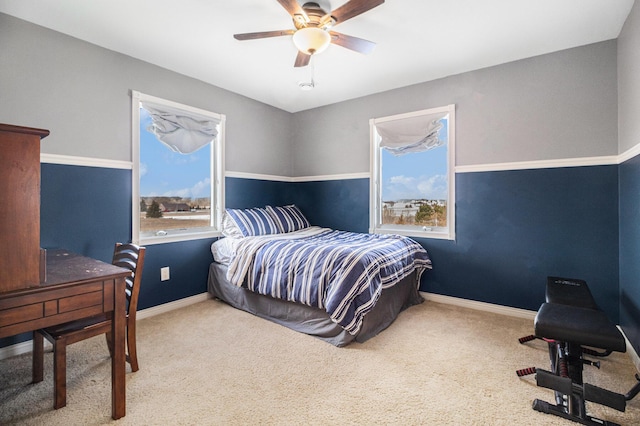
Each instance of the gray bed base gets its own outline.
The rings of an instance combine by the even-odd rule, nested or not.
[[[331,320],[328,314],[320,309],[258,294],[232,284],[226,279],[227,266],[214,262],[210,266],[208,282],[208,291],[212,296],[225,302],[234,307],[279,324],[299,332],[313,336],[339,347],[345,346],[354,340],[361,343],[373,337],[389,326],[396,318],[401,311],[411,306],[422,303],[423,299],[418,292],[417,274],[415,272],[393,287],[384,290],[374,308],[364,316],[362,327],[356,335],[352,335]]]

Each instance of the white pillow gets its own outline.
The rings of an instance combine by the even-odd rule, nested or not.
[[[238,242],[232,238],[221,238],[213,243],[211,246],[211,250],[214,260],[219,263],[227,265],[229,264],[235,255],[235,246],[234,241]]]

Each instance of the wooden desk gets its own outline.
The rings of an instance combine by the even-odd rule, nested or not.
[[[125,278],[131,274],[129,270],[62,250],[47,251],[46,282],[36,287],[0,293],[0,337],[5,337],[91,316],[105,312],[113,312],[112,335],[114,354],[112,358],[112,417],[117,420],[126,414],[125,395],[125,335],[126,315]]]

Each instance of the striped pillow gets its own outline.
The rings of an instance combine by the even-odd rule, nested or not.
[[[307,219],[297,206],[293,205],[287,205],[289,206],[276,207],[266,206],[266,209],[278,227],[281,233],[286,233],[295,231],[310,227],[311,225]]]
[[[226,236],[237,237],[255,236],[271,234],[275,234],[279,232],[278,227],[266,209],[262,208],[254,208],[250,209],[226,209],[226,217],[223,221],[223,232]]]

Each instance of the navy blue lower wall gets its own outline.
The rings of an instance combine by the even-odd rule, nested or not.
[[[225,180],[225,204],[227,208],[243,208],[264,207],[268,205],[274,206],[292,204],[292,198],[291,183],[286,182],[227,177]]]
[[[313,225],[354,232],[368,232],[369,224],[368,220],[369,214],[369,179],[349,179],[347,180],[336,180],[295,183],[291,184],[293,193],[292,198]]]
[[[144,309],[203,293],[207,291],[207,278],[209,265],[212,261],[212,255],[210,249],[213,239],[199,239],[190,241],[151,245],[147,246],[143,276],[138,305],[138,309]],[[162,267],[170,267],[170,279],[166,281],[160,281],[160,271]]]
[[[131,241],[131,170],[52,164],[41,164],[41,247],[46,248],[59,247],[107,262],[111,261],[114,243]]]
[[[613,321],[618,322],[618,225],[617,166],[598,166],[457,174],[456,182],[456,241],[422,241],[433,252],[435,268],[424,290],[468,299],[533,310],[537,310],[544,299],[546,277],[550,275],[586,279],[599,305]]]
[[[640,156],[635,157],[619,166],[620,180],[619,192],[620,198],[620,303],[620,324],[627,337],[633,345],[636,353],[640,353]]]

